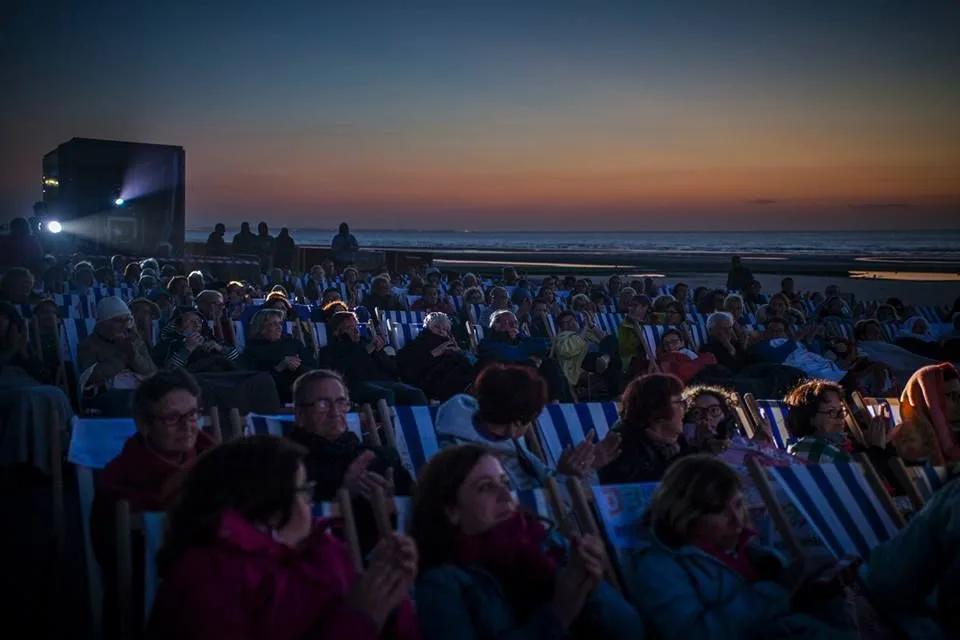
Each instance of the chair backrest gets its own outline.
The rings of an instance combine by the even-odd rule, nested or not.
[[[148,621],[159,583],[156,561],[156,556],[162,544],[166,523],[166,512],[145,512],[141,514],[144,544],[144,602],[145,612],[144,619]]]
[[[412,324],[408,324],[390,323],[390,331],[391,341],[395,349],[400,350],[409,342],[416,338],[423,330],[422,325]]]
[[[582,442],[590,431],[595,430],[597,441],[605,437],[619,416],[616,402],[602,402],[604,403],[548,404],[538,418],[538,435],[549,465],[555,466],[565,448],[577,445]]]
[[[659,483],[640,483],[636,484],[592,486],[593,503],[598,522],[603,531],[608,547],[612,550],[611,559],[619,576],[619,582],[627,588],[634,583],[632,555],[638,547],[645,530],[640,521]]]
[[[892,419],[893,426],[901,422],[900,402],[898,398],[864,398],[863,400],[868,412],[873,417],[878,416],[882,407],[886,406]]]
[[[262,435],[286,436],[293,429],[295,417],[291,414],[271,415],[266,415],[250,413],[245,418],[243,436]],[[347,428],[362,439],[363,435],[361,428],[360,413],[347,413]]]
[[[625,314],[615,313],[599,313],[595,316],[597,324],[608,334],[616,335],[620,325],[623,321],[625,317]]]
[[[947,481],[949,477],[949,472],[947,467],[941,466],[936,467],[929,464],[921,466],[913,466],[905,467],[907,476],[910,480],[917,488],[920,494],[925,501],[929,501],[935,492],[939,490]]]
[[[436,409],[424,406],[395,406],[391,410],[395,441],[402,463],[412,477],[416,478],[419,470],[433,454],[440,450],[434,424]]]
[[[858,464],[842,464],[801,465],[786,467],[770,467],[765,470],[779,485],[793,504],[810,524],[834,556],[855,555],[868,560],[872,549],[897,533],[898,527],[871,487]]]
[[[387,310],[382,312],[383,318],[387,322],[399,324],[417,324],[422,325],[427,313],[414,311]]]
[[[762,417],[766,418],[772,428],[774,440],[777,447],[784,450],[793,440],[787,428],[786,417],[789,411],[789,407],[785,402],[778,400],[757,400],[757,405]]]

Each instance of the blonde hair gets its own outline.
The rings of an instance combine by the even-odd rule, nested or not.
[[[672,547],[679,547],[692,541],[695,526],[702,517],[722,512],[736,493],[743,488],[738,474],[724,462],[709,455],[703,454],[684,457],[674,463],[667,471],[657,488],[643,517],[643,524],[648,527],[662,544]]]
[[[250,332],[250,337],[255,338],[262,335],[263,328],[267,320],[272,317],[276,317],[282,324],[286,318],[286,313],[277,309],[267,308],[256,312],[249,322]]]

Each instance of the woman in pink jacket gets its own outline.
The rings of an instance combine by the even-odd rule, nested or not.
[[[374,549],[368,568],[357,575],[344,545],[330,533],[331,521],[312,518],[312,487],[301,462],[307,450],[287,440],[265,436],[240,439],[220,446],[201,457],[185,479],[178,502],[169,514],[169,529],[157,559],[161,581],[148,628],[147,638],[187,640],[289,640],[315,638],[349,638],[353,640],[388,638],[400,640],[419,638],[419,629],[408,594],[416,575],[417,555],[413,541],[400,535],[385,539]]]

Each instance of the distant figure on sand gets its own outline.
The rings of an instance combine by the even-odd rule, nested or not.
[[[352,265],[356,259],[356,255],[359,250],[359,246],[355,237],[350,233],[348,224],[344,222],[339,225],[339,233],[333,237],[331,244],[331,249],[337,270],[341,271],[346,267]]]
[[[249,222],[242,222],[240,231],[234,235],[232,242],[233,254],[257,254],[257,237],[251,232]]]
[[[733,291],[748,292],[753,282],[754,278],[751,270],[747,267],[742,265],[740,256],[732,256],[731,267],[728,273],[727,284],[727,291]]]
[[[226,230],[225,225],[221,223],[217,223],[213,232],[209,234],[206,244],[206,256],[223,256],[228,255],[228,253],[224,237]]]

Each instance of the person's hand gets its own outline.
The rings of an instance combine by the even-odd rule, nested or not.
[[[412,539],[398,533],[381,540],[373,550],[369,566],[362,573],[356,581],[345,599],[349,605],[371,619],[380,630],[392,611],[407,598],[416,576],[418,557],[416,547]]]
[[[599,581],[597,570],[599,564],[599,576],[602,576],[603,568],[602,554],[597,560],[595,543],[589,540],[592,536],[573,539],[571,559],[569,563],[558,571],[555,583],[552,607],[555,615],[565,627],[569,627],[579,615],[590,592]],[[599,549],[602,553],[602,544]]]
[[[294,371],[300,367],[301,363],[299,356],[295,355],[291,355],[287,356],[284,356],[278,366],[280,371],[287,370]]]
[[[188,351],[193,352],[197,347],[201,345],[204,341],[203,337],[198,333],[193,333],[188,335],[185,341],[185,347]]]
[[[569,447],[565,448],[560,457],[557,464],[557,472],[563,474],[583,478],[588,477],[594,468],[595,452],[595,445],[588,439],[586,439],[575,447]]]
[[[366,348],[368,354],[373,354],[374,352],[382,350],[386,344],[385,340],[382,335],[377,335],[374,340],[369,343]]]
[[[867,423],[867,428],[864,432],[865,443],[870,447],[878,447],[882,449],[886,448],[889,427],[891,418],[889,409],[887,405],[882,405],[878,414],[870,418]]]
[[[618,457],[621,453],[622,437],[616,432],[611,430],[607,434],[593,449],[594,457],[592,468],[597,470],[606,466]],[[591,430],[587,437],[591,442],[595,437],[595,431]]]
[[[368,450],[360,454],[348,467],[343,479],[343,485],[353,498],[359,496],[371,501],[375,490],[380,487],[386,497],[393,497],[395,493],[394,473],[392,468],[388,469],[384,476],[368,470],[369,466],[375,458],[375,454]]]

